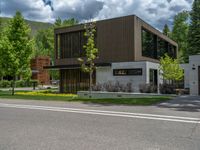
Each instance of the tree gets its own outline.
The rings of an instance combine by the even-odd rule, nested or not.
[[[58,17],[55,21],[54,25],[55,27],[59,27],[62,26],[62,21],[60,17]]]
[[[74,18],[62,20],[60,17],[58,17],[55,22],[54,25],[55,28],[60,27],[65,27],[75,25],[79,23],[78,20],[77,20]]]
[[[191,55],[200,54],[200,0],[194,0],[193,5],[193,6],[190,16],[191,14],[191,22],[189,26],[188,41],[188,51],[189,55]]]
[[[3,39],[2,39],[2,22],[1,22],[1,17],[0,17],[0,54],[2,52],[2,49],[3,47],[2,47],[2,44],[3,44]],[[3,64],[3,61],[0,56],[0,80],[3,80],[3,76],[4,76],[4,70],[3,71],[2,64]],[[1,55],[0,55],[1,56]]]
[[[181,61],[183,62],[187,62],[188,56],[188,40],[187,42],[189,23],[188,24],[189,17],[189,13],[186,11],[185,11],[178,13],[174,18],[173,28],[172,31],[171,38],[178,43],[179,49],[179,56],[178,56]]]
[[[41,30],[38,31],[35,37],[35,51],[34,55],[37,57],[38,56],[51,56],[49,57],[54,58],[54,35],[52,31],[54,29],[50,28],[49,29]]]
[[[95,41],[96,25],[96,23],[94,22],[92,22],[85,25],[85,30],[86,30],[84,34],[84,35],[87,39],[87,43],[83,47],[85,50],[86,60],[82,59],[83,58],[78,58],[78,60],[81,64],[81,68],[84,72],[88,72],[89,73],[90,81],[89,88],[90,96],[91,98],[92,87],[93,83],[92,78],[94,70],[96,70],[95,62],[93,62],[97,59],[98,49],[96,48]]]
[[[2,58],[4,62],[3,67],[6,73],[6,75],[9,75],[13,77],[12,86],[12,95],[14,95],[15,82],[16,78],[16,77],[21,75],[25,78],[29,78],[31,74],[30,63],[33,47],[33,42],[30,38],[30,28],[26,23],[22,15],[19,11],[17,11],[13,19],[10,20],[6,29],[6,32],[5,37],[2,43],[3,46],[5,46],[2,51],[3,55],[1,55]]]
[[[167,24],[165,24],[163,30],[163,34],[169,37],[170,35],[170,30]]]
[[[6,73],[5,72],[6,68],[5,64],[6,66],[5,60],[6,60],[8,59],[4,59],[8,56],[4,56],[8,53],[3,53],[11,48],[10,47],[10,46],[6,37],[7,36],[2,36],[3,33],[0,32],[0,57],[1,55],[0,60],[0,76],[1,80],[3,80],[3,76],[4,77]]]
[[[164,57],[161,57],[160,62],[160,72],[165,80],[174,81],[179,81],[183,79],[183,74],[184,76],[183,70],[180,66],[178,59],[174,59],[170,57],[169,57],[166,53]]]

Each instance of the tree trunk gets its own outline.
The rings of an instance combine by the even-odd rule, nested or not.
[[[12,95],[16,94],[15,93],[15,85],[16,77],[14,77],[12,83]]]
[[[93,71],[90,71],[90,77],[89,90],[89,96],[91,99],[92,95],[92,77]]]

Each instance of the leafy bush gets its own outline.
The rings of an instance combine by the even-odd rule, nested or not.
[[[17,88],[18,87],[26,87],[26,81],[22,80],[17,80],[15,84]]]
[[[9,88],[11,85],[11,81],[6,80],[2,80],[1,82],[0,80],[0,88]]]
[[[17,80],[15,83],[15,87],[32,87],[34,82],[35,83],[37,87],[38,85],[38,80],[28,80],[30,81],[24,80]],[[0,88],[7,88],[11,87],[12,83],[12,81],[5,80],[1,80],[3,81],[0,81]]]
[[[143,93],[156,93],[157,91],[157,86],[150,84],[140,84],[139,87],[140,92]]]
[[[34,83],[37,87],[39,83],[39,81],[37,80],[30,80],[30,86],[33,86]]]
[[[94,86],[93,87],[93,91],[101,91],[116,92],[132,92],[134,91],[132,87],[132,83],[122,84],[118,81],[115,82],[109,81],[107,83],[103,83],[103,84],[98,83]]]
[[[175,89],[177,88],[173,85],[169,84],[161,84],[160,87],[160,93],[163,94],[175,94],[176,93]]]

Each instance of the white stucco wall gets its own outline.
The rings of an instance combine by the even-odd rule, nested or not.
[[[97,68],[96,75],[96,82],[101,84],[110,81],[114,81],[112,82],[118,81],[123,84],[126,84],[131,82],[134,90],[134,92],[139,92],[139,85],[142,84],[149,83],[149,69],[157,69],[158,71],[159,65],[160,64],[144,61],[140,62],[128,62],[112,63],[111,67],[101,67]],[[143,74],[139,76],[113,76],[113,69],[132,69],[135,68],[142,68]]]
[[[192,55],[194,56],[190,56],[189,59],[189,76],[190,94],[193,95],[197,95],[199,94],[198,90],[199,86],[198,88],[199,85],[198,80],[199,76],[198,78],[199,74],[198,73],[198,68],[200,65],[200,55]]]
[[[181,65],[184,70],[184,78],[185,88],[189,88],[190,90],[190,95],[198,95],[200,94],[198,90],[199,90],[199,87],[198,87],[200,83],[199,83],[198,79],[199,79],[198,67],[200,66],[200,55],[194,55],[189,57],[189,64],[183,64]]]
[[[189,65],[190,64],[182,64],[180,65],[184,70],[184,88],[189,88],[190,87],[189,78],[190,69],[188,68],[190,68]]]

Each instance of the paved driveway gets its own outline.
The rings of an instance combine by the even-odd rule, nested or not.
[[[167,102],[165,102],[157,105],[160,107],[171,108],[176,108],[178,110],[195,112],[196,111],[200,111],[200,96],[181,96],[174,98],[174,99]]]

